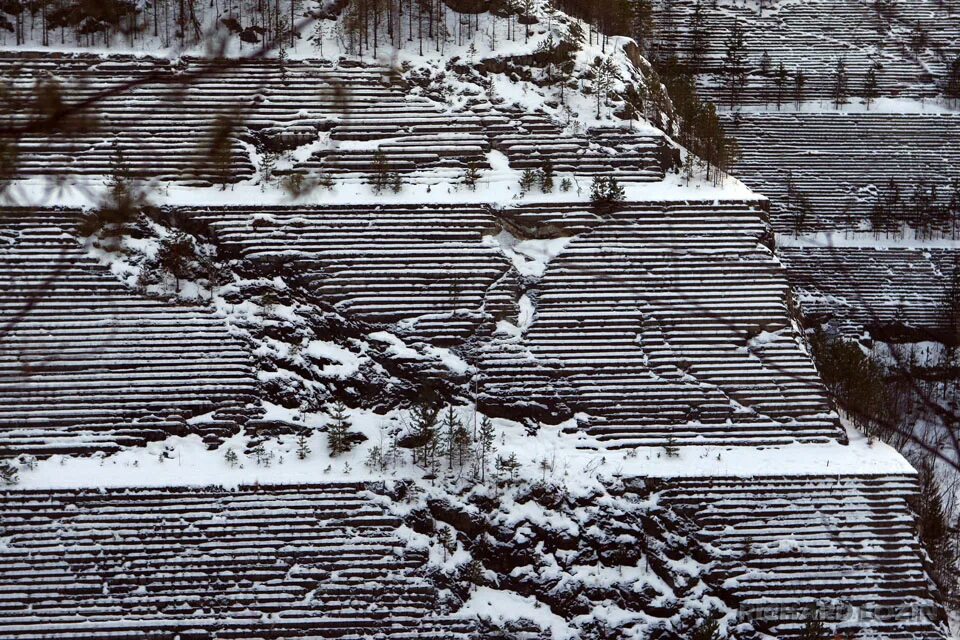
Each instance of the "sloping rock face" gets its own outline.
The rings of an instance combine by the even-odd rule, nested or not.
[[[780,63],[791,75],[800,67],[806,76],[804,95],[806,100],[822,100],[829,104],[833,94],[834,74],[838,60],[844,60],[852,94],[858,94],[872,67],[875,71],[878,94],[915,99],[941,96],[951,64],[958,53],[956,44],[960,31],[960,5],[953,1],[915,0],[908,2],[861,3],[856,0],[812,0],[801,3],[778,0],[756,4],[743,4],[728,0],[702,4],[692,0],[654,0],[654,21],[661,26],[662,47],[683,57],[698,49],[697,81],[703,95],[719,105],[729,105],[730,90],[723,76],[724,53],[735,25],[742,29],[749,68],[740,99],[743,104],[773,105],[779,101],[788,106],[794,98],[792,86],[777,90],[776,73]],[[693,15],[700,10],[699,28]],[[761,61],[766,56],[766,69]]]
[[[455,350],[478,369],[479,402],[487,411],[515,418],[538,417],[555,423],[585,414],[580,429],[613,447],[690,442],[700,444],[777,444],[800,441],[821,442],[844,438],[786,309],[787,285],[780,266],[764,243],[768,230],[757,202],[631,203],[607,216],[578,205],[527,206],[494,211],[484,207],[347,207],[326,209],[181,211],[175,214],[202,224],[211,240],[230,256],[267,277],[280,275],[303,294],[316,297],[352,319],[390,330],[407,340]],[[517,330],[504,335],[502,320]]]
[[[0,582],[3,586],[0,632],[4,638],[296,638],[303,637],[476,639],[471,622],[434,614],[436,588],[418,572],[425,555],[407,549],[405,541],[396,535],[399,522],[356,484],[330,483],[310,486],[260,486],[231,489],[193,488],[3,492],[0,525],[4,543]]]
[[[248,346],[231,335],[224,321],[208,308],[146,297],[118,281],[111,271],[89,256],[77,237],[77,211],[9,209],[0,212],[0,225],[11,241],[0,245],[0,333],[4,379],[0,417],[0,447],[7,455],[26,454],[44,456],[55,454],[110,452],[194,431],[213,444],[245,424],[258,391],[254,364]],[[189,420],[210,413],[201,426],[192,426]]]
[[[939,602],[939,592],[925,571],[926,555],[918,543],[909,501],[918,493],[914,476],[875,475],[871,476],[834,476],[719,478],[693,478],[644,483],[641,493],[652,490],[662,505],[684,513],[700,526],[695,538],[709,547],[717,559],[707,577],[737,595],[740,618],[753,621],[756,628],[777,638],[802,636],[805,624],[817,615],[843,633],[890,638],[941,638],[945,632],[945,615]]]
[[[501,491],[475,492],[465,499],[435,496],[415,503],[404,520],[418,532],[436,538],[443,529],[451,530],[473,561],[427,569],[425,552],[410,550],[400,519],[384,509],[383,495],[400,502],[410,487],[333,483],[283,486],[4,491],[0,526],[5,548],[0,560],[0,630],[8,638],[32,638],[55,630],[57,637],[258,638],[336,637],[455,638],[504,637],[535,637],[533,621],[501,625],[448,614],[470,600],[474,589],[494,589],[532,599],[572,626],[582,638],[622,638],[637,633],[664,640],[688,639],[710,615],[727,619],[727,638],[801,638],[806,622],[820,615],[844,633],[919,640],[945,637],[937,594],[926,575],[905,496],[915,489],[912,477],[884,476],[765,478],[628,479],[586,495],[571,495],[562,486],[543,483]]]
[[[56,134],[32,133],[2,139],[19,153],[14,179],[69,177],[80,181],[113,174],[119,164],[133,178],[202,187],[233,185],[252,180],[266,155],[299,150],[306,152],[276,172],[277,176],[310,173],[332,178],[370,179],[380,161],[405,184],[458,179],[467,168],[489,169],[488,152],[493,148],[503,151],[515,169],[538,168],[548,161],[556,170],[581,176],[612,175],[625,182],[659,182],[678,160],[672,144],[658,132],[641,133],[619,127],[574,133],[566,130],[544,115],[483,103],[452,111],[446,103],[412,93],[394,69],[383,66],[321,60],[277,62],[273,60],[214,61],[184,56],[176,63],[160,58],[139,56],[0,52],[0,73],[8,80],[11,96],[29,102],[36,77],[57,85],[66,96],[87,96],[128,83],[131,89],[95,102],[81,120]],[[172,90],[181,77],[190,77],[188,92]]]
[[[633,202],[597,209],[570,195],[570,201],[496,208],[486,204],[302,206],[163,207],[136,219],[129,253],[113,252],[78,232],[79,211],[4,209],[0,229],[0,455],[107,454],[178,435],[199,434],[212,449],[231,437],[257,439],[304,429],[275,417],[288,411],[318,414],[338,400],[385,415],[429,398],[473,402],[484,414],[521,422],[533,434],[562,422],[555,435],[594,455],[571,486],[605,468],[607,481],[586,492],[537,481],[537,469],[467,490],[428,476],[401,488],[322,481],[268,485],[217,487],[8,489],[0,497],[0,636],[13,639],[60,638],[535,638],[561,626],[578,639],[701,639],[715,617],[727,638],[799,638],[810,619],[822,616],[839,631],[897,639],[929,640],[947,635],[906,499],[916,491],[912,476],[828,473],[829,458],[804,475],[782,477],[779,468],[724,469],[713,478],[686,478],[700,467],[651,480],[646,473],[684,447],[703,457],[781,447],[784,463],[811,450],[837,453],[847,442],[788,307],[788,283],[772,247],[764,201],[725,200]],[[476,103],[455,111],[393,82],[393,70],[352,63],[258,61],[213,72],[178,101],[149,82],[129,101],[107,102],[99,115],[109,129],[19,140],[21,177],[107,175],[113,158],[128,155],[130,176],[183,186],[244,185],[271,152],[296,155],[277,177],[312,172],[325,180],[372,182],[381,160],[403,185],[419,185],[508,162],[510,170],[553,168],[577,178],[612,177],[631,183],[661,183],[676,163],[676,148],[660,134],[605,128],[573,133],[543,115]],[[0,55],[0,67],[20,82],[45,73],[94,91],[113,81],[190,72],[197,60]],[[194,299],[183,302],[180,278],[141,250],[180,234],[205,250],[204,273],[187,276]],[[476,612],[491,591],[530,606],[502,623]],[[223,104],[246,107],[248,116],[223,128]],[[194,152],[219,139],[215,162]],[[460,10],[482,10],[484,3],[454,3]],[[606,461],[617,453],[627,470]]]
[[[104,381],[92,398],[111,408],[111,381],[128,342],[140,350],[123,375],[160,391],[168,406],[203,393],[205,401],[185,416],[213,414],[223,434],[205,433],[211,443],[244,429],[261,437],[272,429],[259,402],[326,403],[338,398],[388,409],[420,396],[427,387],[455,396],[475,375],[484,405],[507,407],[510,416],[530,419],[579,415],[571,429],[617,449],[656,426],[666,452],[721,430],[727,446],[757,445],[758,416],[780,416],[774,433],[795,442],[805,412],[824,416],[823,442],[836,441],[832,415],[787,314],[783,273],[767,247],[762,211],[753,203],[632,203],[611,214],[575,205],[544,205],[497,211],[484,206],[170,209],[153,212],[152,219],[214,246],[217,265],[233,275],[223,299],[234,305],[272,293],[277,310],[269,322],[251,323],[127,288],[77,243],[75,211],[9,211],[3,223],[11,298],[7,310],[27,309],[12,334],[24,348],[44,349],[54,336],[76,374],[62,379],[58,367],[28,371],[32,383],[72,398],[77,380]],[[478,637],[486,633],[535,634],[533,621],[499,624],[431,616],[431,610],[457,612],[482,588],[533,599],[586,638],[613,638],[641,632],[667,640],[686,638],[710,616],[718,616],[730,638],[800,637],[808,618],[828,612],[840,631],[876,632],[891,638],[944,638],[938,595],[926,575],[907,498],[917,490],[912,478],[899,476],[762,476],[650,480],[633,476],[584,496],[544,483],[429,497],[404,520],[388,512],[404,503],[395,491],[387,508],[356,485],[318,484],[245,488],[7,491],[1,528],[10,598],[4,637],[27,638],[54,622],[66,630],[128,633],[141,626],[162,639],[197,628],[199,636],[296,637],[319,630],[333,637],[359,637],[381,626],[411,637]],[[8,432],[10,453],[50,453],[69,436],[85,451],[107,451],[140,420],[123,416],[84,433],[60,424],[47,396],[27,394],[3,411],[29,411],[34,419]],[[306,336],[364,352],[367,361],[345,378],[323,379],[324,361],[295,371],[300,388],[259,380],[254,372],[295,370],[295,362],[261,355],[258,344],[302,341]],[[451,531],[465,559],[449,568],[407,549],[403,523],[428,537]],[[244,355],[245,386],[217,397],[195,381],[229,372],[214,359],[232,357],[225,344]],[[685,388],[736,412],[693,421],[664,409]],[[457,375],[449,359],[405,361],[375,344],[384,332],[410,349],[439,349],[468,364]],[[193,384],[157,386],[150,381],[177,340],[189,339],[168,375],[192,375]],[[87,338],[102,330],[116,336],[117,352],[93,357]],[[53,604],[48,581],[34,584],[27,575],[46,575],[65,593],[84,585],[76,598]],[[169,604],[187,576],[200,581],[187,607]],[[156,429],[155,439],[212,424],[183,418],[175,429]],[[23,304],[41,277],[56,283],[33,306]],[[105,300],[115,300],[108,319],[83,320]],[[169,336],[163,322],[206,328]],[[222,569],[234,554],[248,569]],[[231,417],[227,409],[242,400],[244,409]],[[765,379],[781,397],[762,392]],[[687,398],[677,408],[701,406]]]

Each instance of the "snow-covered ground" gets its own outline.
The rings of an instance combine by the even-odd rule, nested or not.
[[[147,189],[151,203],[159,205],[202,207],[207,206],[227,206],[337,205],[360,202],[374,206],[380,204],[461,204],[466,202],[508,206],[529,203],[565,203],[590,201],[590,181],[563,173],[557,173],[556,183],[568,176],[574,187],[566,193],[556,189],[549,194],[536,189],[523,194],[519,185],[521,172],[505,166],[493,169],[482,171],[476,189],[470,189],[456,180],[437,179],[435,184],[405,184],[399,194],[387,190],[377,193],[367,184],[360,182],[337,183],[331,188],[319,187],[296,199],[276,184],[264,188],[253,180],[221,189],[159,184]],[[665,180],[654,182],[622,183],[627,201],[730,200],[759,200],[763,198],[732,177],[727,177],[720,186],[701,178],[689,181],[674,173],[668,173]],[[59,206],[95,208],[101,203],[106,188],[103,180],[85,180],[74,185],[60,184],[55,188],[44,179],[18,181],[12,194],[17,206]]]
[[[797,105],[792,102],[784,102],[779,110],[774,102],[766,104],[751,104],[737,106],[733,111],[740,111],[748,113],[761,113],[778,112],[783,114],[798,113],[844,113],[931,114],[957,113],[958,105],[941,98],[934,99],[879,97],[867,105],[862,99],[852,98],[849,102],[838,107],[829,100],[806,100]]]
[[[293,434],[264,440],[265,455],[245,454],[248,437],[239,433],[211,451],[198,436],[175,437],[148,445],[145,449],[130,449],[111,455],[80,457],[58,455],[37,462],[35,468],[21,470],[19,487],[28,488],[183,486],[262,484],[395,479],[422,479],[427,472],[408,461],[385,473],[366,466],[372,447],[386,448],[390,429],[401,425],[409,414],[402,410],[383,415],[361,410],[348,410],[353,430],[363,433],[368,439],[346,454],[330,457],[324,430],[330,419],[326,414],[305,414],[269,405],[267,417],[306,427],[312,434],[305,440],[311,452],[303,459],[298,458],[299,442]],[[914,473],[908,462],[888,445],[870,440],[849,428],[850,444],[799,444],[766,448],[703,446],[683,446],[668,452],[664,447],[638,447],[625,450],[606,450],[586,435],[563,433],[563,427],[573,424],[543,425],[531,436],[524,425],[502,419],[492,419],[497,431],[495,439],[496,455],[515,455],[520,464],[520,476],[534,481],[547,479],[572,489],[624,477],[735,477],[870,474]],[[470,430],[479,418],[470,406],[457,407],[457,414]],[[224,458],[228,450],[237,454],[238,462],[233,466]]]

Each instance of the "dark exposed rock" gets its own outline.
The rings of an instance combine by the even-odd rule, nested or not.
[[[453,526],[458,531],[470,538],[478,536],[485,528],[483,519],[478,515],[470,513],[462,507],[441,499],[436,499],[428,501],[428,506],[430,513],[435,519]]]
[[[716,584],[723,578],[710,576],[709,567],[713,559],[707,548],[691,534],[698,529],[684,513],[636,501],[635,487],[646,495],[656,483],[630,481],[611,484],[612,492],[600,491],[573,499],[563,490],[544,482],[511,490],[501,498],[481,489],[464,498],[433,498],[426,503],[429,514],[421,512],[407,518],[411,525],[427,531],[433,518],[454,528],[459,540],[486,574],[483,583],[537,599],[557,615],[578,625],[581,638],[614,638],[627,631],[621,627],[615,632],[592,617],[598,605],[606,604],[664,621],[645,630],[664,640],[687,640],[673,625],[697,585],[707,585],[708,592],[734,607],[733,598]],[[617,579],[615,572],[600,580],[572,578],[570,568],[597,564],[612,568],[644,567],[656,576],[648,584],[637,584],[634,578]],[[461,599],[467,598],[462,582],[480,569],[472,567],[454,575],[437,576]],[[543,517],[516,517],[516,505],[534,504],[543,509]],[[687,575],[692,562],[704,567],[703,571]],[[656,584],[668,585],[670,591],[664,594]]]
[[[436,521],[431,515],[428,509],[424,508],[418,508],[413,510],[406,516],[405,521],[415,532],[423,534],[430,534],[435,531]]]

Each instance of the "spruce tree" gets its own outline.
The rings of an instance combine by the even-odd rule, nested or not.
[[[297,456],[299,460],[303,460],[310,456],[311,450],[308,443],[306,434],[302,432],[298,434],[297,443]]]
[[[386,155],[378,148],[373,155],[371,166],[371,173],[369,181],[375,193],[379,194],[390,185],[390,167]]]
[[[778,65],[774,80],[776,91],[776,99],[777,109],[780,110],[788,80],[788,74],[782,60]]]
[[[161,242],[156,258],[160,266],[172,275],[175,280],[175,288],[179,290],[180,279],[189,278],[193,273],[193,266],[197,259],[196,249],[192,239],[184,233],[176,233]]]
[[[477,438],[477,459],[481,483],[485,482],[486,471],[489,459],[495,450],[494,443],[496,434],[494,426],[489,417],[483,416],[481,421]]]
[[[707,31],[703,9],[702,0],[697,0],[690,17],[690,26],[689,30],[690,44],[690,50],[688,64],[691,74],[695,75],[700,73],[702,66],[704,57],[707,52]]]
[[[595,176],[591,185],[591,202],[595,209],[602,213],[612,213],[625,199],[625,192],[622,186],[612,177],[607,177]]]
[[[473,190],[475,190],[481,176],[480,169],[477,163],[473,162],[469,162],[464,170],[463,181],[464,185]]]
[[[878,85],[877,72],[879,65],[875,63],[869,68],[865,77],[863,89],[863,98],[867,109],[869,110],[871,103],[879,96]]]
[[[960,55],[958,55],[951,64],[948,72],[944,90],[946,98],[954,102],[960,101]]]
[[[449,405],[444,415],[440,426],[441,430],[441,434],[440,438],[443,456],[447,459],[448,469],[453,470],[456,458],[457,460],[458,435],[461,429],[461,422],[453,406]]]
[[[796,108],[799,110],[804,97],[804,92],[806,81],[806,77],[801,69],[798,66],[795,72],[793,81],[794,91],[794,99]]]
[[[332,421],[329,425],[327,431],[328,447],[331,456],[337,456],[347,452],[352,448],[353,444],[350,432],[351,426],[349,418],[346,412],[346,408],[341,402],[337,401],[333,406],[330,414]]]
[[[811,619],[806,622],[800,633],[799,640],[828,640],[829,636],[824,624],[820,621],[815,619]]]
[[[725,54],[723,64],[724,80],[728,90],[729,104],[731,108],[739,104],[746,82],[747,73],[745,52],[746,48],[744,30],[736,19],[729,36],[725,42]]]
[[[848,76],[845,62],[843,58],[838,58],[833,72],[831,94],[834,106],[838,108],[847,103],[848,91]]]
[[[548,159],[546,159],[541,167],[538,171],[538,179],[543,193],[551,193],[554,188],[554,170],[552,162]]]
[[[521,173],[520,184],[521,194],[528,194],[536,183],[537,179],[536,173],[530,169],[526,169]]]

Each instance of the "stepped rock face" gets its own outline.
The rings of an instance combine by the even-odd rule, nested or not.
[[[50,455],[68,453],[110,452],[193,431],[214,440],[241,427],[248,416],[247,405],[257,396],[257,382],[249,349],[229,333],[224,321],[209,309],[150,298],[131,290],[88,254],[76,236],[77,211],[6,209],[0,212],[0,225],[9,241],[0,246],[0,317],[3,373],[0,445],[8,454]],[[189,420],[209,414],[200,428],[190,425]]]
[[[872,633],[883,638],[940,638],[944,631],[934,622],[943,620],[931,581],[924,572],[925,552],[918,545],[907,499],[915,490],[915,479],[909,476],[876,476],[712,478],[690,478],[664,482],[657,495],[663,504],[689,511],[702,528],[699,536],[712,546],[720,559],[712,568],[713,576],[736,595],[741,612],[775,637],[789,637],[801,632],[811,609],[825,613],[824,618],[852,632]]]
[[[926,228],[951,231],[950,213],[960,210],[956,185],[960,177],[960,168],[951,160],[960,150],[960,113],[796,113],[764,112],[726,114],[723,118],[740,146],[741,156],[734,170],[739,179],[771,199],[771,217],[777,231],[782,233],[857,230],[872,228],[893,233],[904,222],[915,225],[919,219]],[[891,184],[901,191],[904,211],[897,221],[876,212],[875,205],[890,198]],[[943,207],[943,213],[912,212],[917,207],[924,208]],[[918,202],[913,190],[920,187],[930,203]],[[802,199],[806,201],[806,213],[800,213]]]
[[[82,94],[118,81],[149,78],[129,96],[102,104],[97,115],[103,129],[20,140],[21,180],[50,175],[102,178],[121,156],[135,178],[154,178],[178,188],[236,185],[238,192],[216,190],[217,206],[170,204],[148,209],[134,226],[141,235],[114,253],[79,232],[80,211],[40,207],[4,208],[0,222],[0,441],[5,457],[126,454],[153,441],[198,434],[207,447],[251,445],[316,427],[282,417],[319,414],[343,398],[386,419],[428,393],[475,406],[528,434],[521,488],[504,471],[492,488],[443,492],[429,474],[400,489],[375,483],[337,482],[313,470],[306,481],[261,483],[261,468],[227,469],[219,452],[204,481],[185,486],[117,465],[132,478],[38,478],[0,493],[0,636],[7,638],[482,638],[490,631],[491,613],[509,593],[521,621],[489,637],[689,638],[693,624],[716,612],[730,638],[794,638],[822,612],[838,631],[897,640],[946,637],[939,593],[927,574],[909,501],[917,486],[899,459],[869,476],[856,465],[829,466],[853,447],[866,457],[883,453],[849,439],[829,401],[790,309],[788,278],[774,253],[766,200],[700,196],[672,181],[677,149],[663,134],[624,126],[572,131],[540,112],[477,103],[454,109],[411,91],[384,68],[317,61],[244,63],[205,73],[182,96],[170,90],[171,78],[201,69],[203,61],[10,53],[0,63],[28,78],[48,72]],[[456,204],[414,204],[358,189],[380,179],[371,168],[382,161],[404,186],[453,190],[464,171],[517,172],[545,166],[575,181],[612,176],[651,196],[603,209],[570,194],[511,202],[513,191],[443,196]],[[320,175],[352,190],[349,204],[256,205],[250,181],[270,153],[287,154],[276,176]],[[154,266],[149,247],[178,233],[208,249],[222,287],[197,276],[186,292],[169,274],[136,272]],[[556,437],[552,450],[574,461],[555,484],[601,481],[593,494],[548,490],[545,434]],[[455,541],[415,550],[411,534],[452,537]],[[745,453],[763,454],[764,468],[752,468]],[[217,473],[243,480],[220,488]],[[224,123],[232,108],[245,116]]]
[[[611,174],[626,182],[658,182],[676,161],[663,136],[616,128],[578,134],[568,132],[544,115],[484,104],[456,110],[427,97],[410,94],[410,87],[395,80],[395,71],[387,67],[313,60],[278,63],[268,60],[216,62],[186,57],[176,63],[149,57],[77,55],[66,61],[58,55],[2,52],[0,56],[0,74],[9,78],[11,95],[27,97],[38,77],[78,101],[130,84],[131,89],[97,101],[92,109],[67,122],[56,135],[30,134],[4,141],[18,149],[17,179],[69,176],[79,179],[108,175],[120,164],[131,177],[200,186],[236,184],[254,178],[251,148],[258,152],[306,151],[278,174],[309,172],[356,180],[369,178],[378,159],[411,182],[457,178],[467,168],[490,169],[487,154],[493,148],[506,155],[516,169],[537,168],[549,159],[556,170],[586,176]],[[26,122],[26,113],[13,117],[12,123]]]
[[[3,590],[0,632],[6,638],[223,638],[363,637],[461,639],[474,638],[470,622],[434,615],[436,588],[417,571],[426,559],[395,535],[399,523],[356,484],[328,484],[310,486],[244,487],[231,490],[186,488],[4,492],[0,526],[5,540],[0,581]]]
[[[449,349],[476,366],[482,403],[521,417],[576,410],[578,428],[602,446],[636,446],[641,438],[664,445],[713,443],[733,448],[794,441],[836,441],[841,433],[787,315],[783,272],[763,243],[765,223],[755,203],[633,203],[602,217],[579,205],[540,206],[495,211],[482,207],[179,209],[158,214],[201,230],[239,270],[288,281],[288,295],[333,309],[371,334],[387,331],[409,343]],[[9,490],[3,496],[4,571],[11,587],[4,637],[29,638],[53,625],[78,637],[142,632],[165,638],[197,628],[199,633],[291,638],[322,629],[336,637],[356,637],[387,627],[399,637],[478,637],[470,622],[430,616],[432,589],[414,555],[394,555],[398,522],[352,485],[312,484],[241,489]],[[926,576],[907,498],[916,490],[912,478],[899,476],[763,476],[644,481],[640,472],[630,510],[652,498],[676,511],[671,520],[706,547],[659,551],[657,529],[638,528],[633,535],[651,537],[635,551],[672,585],[672,598],[687,598],[693,585],[674,564],[696,560],[704,566],[699,579],[759,632],[786,638],[798,633],[811,607],[834,612],[843,629],[869,628],[891,638],[942,638],[936,590]],[[220,415],[215,423],[181,421],[156,425],[149,438],[220,427],[228,437],[263,412],[253,407],[237,413],[237,399],[263,397],[245,359],[239,383],[203,388],[197,375],[227,376],[230,367],[197,358],[229,358],[225,343],[244,347],[210,311],[132,292],[81,250],[66,212],[16,211],[5,216],[3,227],[17,235],[5,248],[9,266],[58,276],[12,334],[20,344],[40,349],[54,338],[66,365],[31,370],[4,412],[28,412],[32,420],[4,433],[11,453],[116,449],[144,419],[119,412],[81,424],[56,410],[71,397],[85,408],[117,409],[124,395],[108,384],[120,373],[126,387],[139,380],[169,405],[184,403],[183,413]],[[508,229],[563,245],[556,255],[538,266]],[[193,337],[168,376],[189,376],[191,383],[154,385],[168,350]],[[108,361],[88,363],[91,325],[118,342]],[[627,607],[669,618],[683,613],[650,594]],[[529,579],[514,586],[573,616],[565,601]],[[106,321],[84,322],[75,308],[90,310],[122,293]],[[601,541],[598,550],[632,566],[631,546]],[[481,545],[473,552],[491,572],[513,570]],[[910,606],[876,622],[870,611],[899,604]],[[118,361],[125,346],[136,347],[138,367]],[[10,303],[26,298],[31,280],[20,278]],[[68,601],[50,601],[51,583],[63,594],[84,587]],[[519,319],[522,296],[534,300],[526,321]],[[483,538],[469,528],[460,532],[468,546]],[[177,338],[161,330],[168,317],[178,324]],[[22,393],[33,385],[57,397]],[[441,377],[439,364],[416,375]],[[683,412],[700,408],[702,418],[691,422]],[[610,587],[580,597],[611,597]],[[28,583],[28,574],[44,574],[43,583]],[[202,322],[206,334],[182,329]],[[238,566],[254,548],[247,571]],[[42,342],[30,328],[44,325]],[[709,406],[724,412],[711,420]]]
[[[857,0],[813,0],[801,3],[779,0],[743,4],[732,0],[699,3],[695,0],[654,0],[655,20],[662,27],[662,47],[685,61],[699,48],[698,82],[707,98],[721,106],[727,104],[730,91],[723,78],[724,54],[735,24],[743,31],[748,72],[742,97],[745,104],[771,106],[777,103],[776,71],[781,61],[791,77],[781,93],[781,103],[792,103],[792,74],[799,67],[806,76],[804,99],[830,101],[834,83],[833,72],[839,59],[845,62],[852,95],[858,95],[869,70],[877,64],[878,95],[907,98],[928,98],[940,95],[949,65],[960,51],[960,5],[954,0],[909,0],[905,2],[861,2]],[[700,45],[694,46],[698,38],[694,13],[698,3],[701,9]],[[767,53],[769,68],[761,69],[762,54]],[[914,38],[919,30],[923,38]]]

